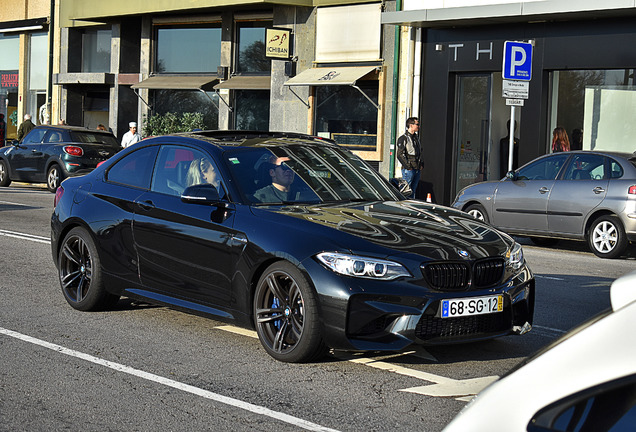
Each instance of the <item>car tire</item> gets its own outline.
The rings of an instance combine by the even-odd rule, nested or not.
[[[51,192],[55,193],[57,189],[60,185],[63,179],[63,174],[62,170],[59,165],[54,163],[49,168],[47,172],[47,189]]]
[[[6,162],[2,160],[0,160],[0,187],[6,187],[10,185],[11,181],[11,180],[9,176],[8,166]]]
[[[111,308],[119,300],[119,296],[107,292],[104,286],[100,258],[94,242],[87,230],[82,227],[75,227],[63,239],[58,258],[58,273],[61,287],[65,298],[70,305],[77,310],[86,311],[103,310]]]
[[[624,253],[628,245],[628,243],[623,225],[618,217],[611,215],[607,215],[597,218],[591,225],[587,236],[588,244],[593,253],[598,257],[611,259],[618,257]]]
[[[482,205],[478,204],[471,204],[464,210],[468,213],[475,218],[482,221],[486,223],[489,223],[489,218],[485,210]]]
[[[543,237],[530,237],[530,239],[535,245],[543,247],[553,246],[557,244],[559,241],[559,239]]]
[[[273,264],[267,268],[259,280],[255,292],[253,305],[254,321],[260,342],[269,355],[280,361],[298,363],[316,360],[326,354],[326,348],[323,342],[316,295],[305,277],[295,266],[288,262],[281,261]]]

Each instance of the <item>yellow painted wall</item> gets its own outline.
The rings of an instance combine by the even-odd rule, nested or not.
[[[50,0],[2,0],[0,10],[0,22],[49,17]]]

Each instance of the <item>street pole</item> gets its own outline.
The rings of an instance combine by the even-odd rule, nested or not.
[[[511,105],[511,110],[509,126],[509,144],[508,167],[508,171],[513,171],[513,160],[514,142],[514,138],[515,126],[514,128],[515,120],[515,109],[516,109],[515,105]]]

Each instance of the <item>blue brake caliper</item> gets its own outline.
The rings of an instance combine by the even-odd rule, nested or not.
[[[278,298],[274,297],[272,303],[272,309],[278,309],[280,306],[280,300],[279,302]],[[274,326],[278,329],[280,329],[282,324],[281,320],[277,320],[275,321],[274,322]]]

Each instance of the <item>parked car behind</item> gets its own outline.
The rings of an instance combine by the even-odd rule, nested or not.
[[[115,136],[110,132],[70,126],[63,126],[41,125],[30,131],[21,142],[14,141],[13,144],[0,148],[0,186],[4,187],[9,185],[13,181],[33,183],[46,183],[49,191],[54,192],[63,180],[68,177],[83,175],[93,170],[99,162],[106,160],[119,151],[121,147]]]
[[[636,158],[625,155],[585,151],[547,154],[532,161],[498,181],[484,182],[468,186],[459,192],[452,205],[510,234],[528,236],[538,245],[554,244],[559,239],[586,240],[593,253],[602,258],[615,258],[623,254],[631,241],[636,241]]]
[[[255,329],[266,352],[280,361],[301,362],[319,358],[329,348],[354,351],[377,350],[400,350],[413,343],[442,344],[480,340],[512,334],[523,334],[530,330],[534,312],[535,280],[524,259],[522,247],[507,235],[455,209],[406,199],[392,185],[353,153],[321,138],[292,133],[209,131],[151,138],[133,145],[83,177],[67,179],[58,190],[51,223],[52,257],[57,266],[63,295],[72,307],[82,311],[111,307],[122,295],[205,315]]]
[[[565,334],[547,347],[525,360],[521,364],[477,395],[444,430],[444,432],[484,432],[609,431],[618,432],[635,431],[636,424],[636,316],[636,272],[632,272],[615,280],[610,289],[611,308]]]

